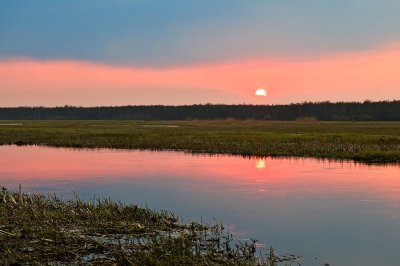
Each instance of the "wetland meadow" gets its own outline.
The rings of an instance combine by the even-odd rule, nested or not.
[[[141,149],[186,151],[191,153],[226,154],[245,156],[255,156],[308,157],[345,160],[353,160],[368,163],[383,163],[400,162],[400,122],[362,122],[358,121],[338,122],[322,122],[243,120],[226,119],[222,120],[155,121],[124,121],[96,120],[92,121],[56,120],[50,120],[6,121],[0,122],[0,145],[37,145],[57,147],[90,148]]]

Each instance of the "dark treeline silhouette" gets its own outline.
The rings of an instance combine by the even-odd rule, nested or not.
[[[64,119],[89,120],[178,120],[201,119],[224,119],[228,118],[241,119],[287,120],[306,119],[313,119],[329,121],[332,120],[341,120],[346,121],[351,120],[400,121],[400,101],[384,101],[376,102],[367,101],[363,102],[339,102],[335,103],[325,102],[319,102],[313,103],[309,102],[285,105],[235,105],[213,104],[170,106],[159,105],[139,106],[99,107],[75,107],[71,106],[57,107],[28,107],[0,108],[0,120]]]

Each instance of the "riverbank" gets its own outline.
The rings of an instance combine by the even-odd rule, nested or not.
[[[220,120],[156,121],[68,121],[64,120],[28,121],[0,121],[0,145],[12,144],[21,145],[44,145],[56,147],[96,148],[145,149],[164,150],[178,150],[196,153],[227,154],[250,156],[283,156],[306,157],[353,160],[368,163],[393,163],[400,162],[400,122],[350,122],[282,121],[233,120]]]
[[[295,256],[279,257],[275,256],[273,249],[263,256],[256,256],[256,240],[243,243],[232,238],[230,234],[225,232],[221,224],[209,225],[195,222],[189,223],[184,223],[175,215],[165,211],[158,212],[147,208],[142,208],[135,205],[127,205],[109,200],[97,200],[90,202],[84,202],[76,195],[74,200],[66,202],[61,200],[55,196],[45,196],[38,193],[30,194],[22,193],[21,188],[17,191],[12,191],[2,188],[0,194],[0,260],[5,265],[28,264],[101,264],[124,265],[276,265],[281,262],[294,262],[300,258]]]

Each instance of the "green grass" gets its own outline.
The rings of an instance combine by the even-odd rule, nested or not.
[[[97,200],[93,202],[83,202],[76,196],[75,200],[66,202],[61,200],[54,196],[48,197],[41,194],[23,194],[20,187],[19,192],[13,192],[3,188],[0,191],[0,257],[1,265],[143,265],[281,265],[299,261],[300,257],[292,255],[280,257],[276,256],[272,248],[264,251],[264,255],[256,255],[256,241],[251,241],[244,243],[234,239],[229,233],[224,233],[223,226],[219,224],[213,225],[203,224],[194,222],[185,224],[173,214],[166,212],[158,212],[133,205],[126,205],[108,200]]]
[[[196,153],[227,154],[250,156],[288,156],[339,159],[348,159],[370,163],[387,163],[400,162],[400,122],[346,122],[258,121],[250,120],[238,121],[228,120],[203,121],[199,120],[187,121],[0,121],[0,145],[8,144],[27,145],[44,145],[58,147],[111,148],[168,150],[178,150]],[[169,125],[174,125],[174,127],[165,127]]]

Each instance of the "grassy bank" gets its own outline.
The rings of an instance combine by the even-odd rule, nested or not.
[[[66,202],[54,197],[49,197],[39,194],[25,194],[20,191],[12,192],[2,187],[0,191],[0,260],[2,265],[72,265],[92,264],[113,265],[271,265],[287,264],[299,260],[295,256],[277,257],[271,249],[263,256],[256,256],[256,241],[242,243],[233,239],[229,234],[225,234],[221,225],[208,225],[196,223],[184,224],[175,216],[167,212],[158,212],[133,205],[126,205],[108,200],[99,200],[92,202],[83,202],[76,196],[75,200]]]
[[[204,153],[264,156],[286,156],[309,157],[339,159],[350,159],[370,163],[379,163],[400,162],[400,122],[295,122],[218,120],[212,121],[197,121],[192,121],[24,121],[0,121],[0,144],[8,144],[27,145],[34,144],[61,147],[81,147],[92,148],[96,147],[113,148],[154,149],[182,150],[197,153]]]

